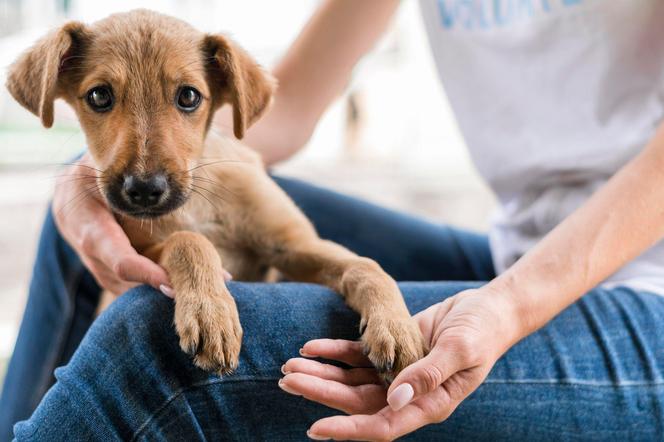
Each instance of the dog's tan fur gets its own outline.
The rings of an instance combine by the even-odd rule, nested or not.
[[[395,282],[372,260],[358,256],[339,245],[319,238],[308,220],[281,189],[268,177],[258,155],[233,140],[208,134],[212,117],[217,108],[227,103],[233,107],[234,133],[240,139],[247,128],[268,108],[275,82],[242,50],[222,35],[204,35],[180,20],[141,10],[115,15],[89,26],[74,21],[39,41],[10,68],[7,86],[14,97],[49,127],[53,124],[53,102],[57,97],[66,100],[77,113],[99,173],[94,177],[103,196],[109,182],[125,172],[148,174],[162,169],[188,193],[185,205],[154,220],[142,220],[120,212],[117,217],[137,251],[155,260],[167,270],[175,293],[175,325],[182,349],[194,355],[197,366],[225,374],[237,366],[242,336],[236,305],[224,282],[221,263],[237,280],[262,281],[270,268],[276,268],[289,279],[324,284],[343,295],[348,305],[361,315],[362,339],[370,359],[388,378],[425,354],[426,347],[417,325],[410,316]],[[111,85],[117,100],[112,112],[100,114],[91,110],[84,99],[87,90],[101,83]],[[186,116],[174,106],[173,97],[180,85],[194,85],[204,96],[201,108]]]

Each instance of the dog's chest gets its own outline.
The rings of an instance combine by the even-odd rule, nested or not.
[[[189,231],[199,233],[207,238],[215,247],[221,258],[223,267],[233,275],[234,279],[245,281],[264,281],[269,268],[262,263],[258,254],[239,240],[242,236],[237,230],[231,219],[217,213],[214,217],[210,217],[206,212],[201,213],[192,206],[187,209],[169,218],[168,223],[162,223],[158,220],[154,221],[145,221],[129,220],[122,223],[134,247],[141,253],[148,251],[152,247],[163,242],[173,233],[179,231]]]

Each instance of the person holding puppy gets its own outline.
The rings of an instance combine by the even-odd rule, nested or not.
[[[246,336],[237,373],[224,379],[198,371],[180,350],[169,322],[173,303],[150,290],[169,283],[161,267],[135,252],[105,205],[90,198],[66,218],[57,210],[81,190],[75,181],[61,181],[43,232],[29,302],[0,403],[2,438],[16,420],[29,418],[15,426],[17,440],[42,439],[54,435],[76,439],[179,439],[184,438],[296,440],[308,435],[312,439],[390,440],[411,433],[415,440],[461,439],[482,440],[626,439],[653,440],[664,437],[664,214],[664,106],[661,102],[664,73],[664,5],[655,0],[603,2],[599,0],[523,2],[509,10],[501,3],[422,0],[423,16],[440,73],[476,164],[499,198],[500,208],[488,236],[431,224],[297,181],[276,179],[314,223],[320,234],[380,263],[400,284],[404,296],[430,346],[430,354],[401,372],[387,389],[380,384],[357,343],[356,317],[325,289],[306,285],[230,283]],[[376,42],[399,4],[398,0],[324,1],[273,73],[280,83],[272,110],[247,133],[246,143],[262,153],[268,164],[288,158],[306,143],[322,113],[346,85],[354,65]],[[98,293],[98,285],[125,293],[88,330]],[[221,115],[215,124],[226,128],[230,119]],[[62,364],[52,388],[51,370]],[[352,228],[338,224],[339,213]],[[332,417],[328,407],[346,414]]]

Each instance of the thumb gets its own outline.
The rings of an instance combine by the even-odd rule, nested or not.
[[[387,401],[391,408],[396,411],[402,408],[417,398],[435,390],[447,380],[452,374],[461,369],[459,364],[449,352],[445,352],[436,345],[426,357],[409,366],[405,369],[395,378],[388,391]]]
[[[98,214],[96,223],[89,233],[90,241],[95,249],[93,254],[97,256],[120,279],[124,281],[147,284],[159,290],[161,286],[169,286],[169,281],[166,271],[160,266],[148,258],[139,254],[131,245],[127,236],[110,212],[104,211]]]
[[[135,252],[123,256],[115,262],[113,268],[117,276],[124,281],[143,283],[147,284],[159,290],[161,286],[169,286],[169,280],[166,271],[160,266],[148,258],[139,254]]]

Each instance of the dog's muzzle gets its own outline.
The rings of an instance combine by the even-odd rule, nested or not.
[[[112,207],[118,211],[139,218],[154,218],[168,213],[181,206],[186,199],[178,185],[174,183],[162,172],[149,175],[141,176],[132,174],[119,176],[107,189],[107,198]]]

